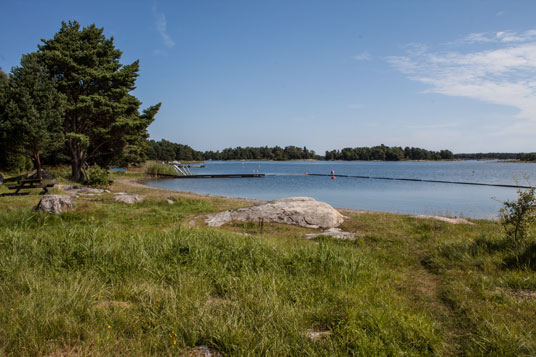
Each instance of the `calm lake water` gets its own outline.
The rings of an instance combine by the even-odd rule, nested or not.
[[[327,177],[305,176],[306,172],[311,173],[328,174],[334,169],[335,174],[458,181],[498,184],[514,184],[527,185],[526,176],[532,184],[536,178],[536,164],[526,163],[506,163],[486,161],[424,162],[341,162],[307,161],[273,162],[259,161],[208,161],[205,168],[190,169],[195,174],[264,173],[267,177],[259,178],[180,179],[165,179],[153,180],[146,182],[151,186],[181,191],[226,196],[266,200],[294,196],[307,196],[329,203],[334,207],[411,214],[442,215],[475,218],[496,218],[502,201],[515,199],[517,190],[513,188],[418,182],[392,181],[338,177],[334,179]]]

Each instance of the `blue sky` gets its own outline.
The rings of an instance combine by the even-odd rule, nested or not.
[[[149,129],[151,137],[190,145],[199,150],[214,150],[238,146],[290,145],[305,146],[322,154],[325,150],[359,146],[386,145],[417,146],[435,150],[447,148],[455,152],[536,151],[536,1],[453,0],[363,1],[313,0],[227,1],[223,0],[137,1],[4,1],[0,5],[3,16],[0,25],[0,66],[5,72],[19,63],[21,54],[35,51],[41,38],[51,38],[59,29],[62,20],[78,20],[83,26],[94,23],[115,39],[116,47],[123,51],[122,64],[140,59],[141,69],[135,94],[146,106],[162,101],[162,109]]]

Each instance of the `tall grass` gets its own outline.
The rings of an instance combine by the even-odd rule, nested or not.
[[[338,241],[330,238],[304,239],[305,229],[266,223],[262,235],[255,224],[233,224],[218,230],[188,223],[200,214],[218,211],[225,203],[215,200],[178,197],[169,205],[159,191],[151,198],[149,191],[143,191],[147,200],[131,206],[114,203],[112,195],[75,199],[76,210],[58,215],[47,215],[32,210],[40,196],[3,197],[0,203],[0,355],[114,355],[178,355],[195,346],[205,345],[225,355],[334,355],[536,355],[534,292],[536,288],[536,276],[531,265],[507,265],[512,255],[503,241],[500,224],[479,220],[473,227],[389,214],[350,214],[341,228],[364,236],[355,241]],[[307,335],[311,331],[328,333],[313,341]]]
[[[46,354],[68,349],[85,353],[108,354],[119,349],[129,354],[172,354],[196,345],[207,345],[225,354],[286,355],[317,354],[332,355],[375,351],[433,353],[441,336],[428,317],[396,297],[385,274],[381,274],[377,262],[359,251],[331,241],[322,241],[317,244],[247,237],[221,231],[178,228],[154,232],[141,232],[135,229],[113,229],[74,223],[69,217],[54,217],[23,211],[3,215],[4,225],[0,233],[0,322],[0,349],[7,354]],[[330,338],[312,344],[305,335],[308,330],[332,331]]]
[[[169,165],[158,162],[152,161],[150,161],[145,164],[145,173],[153,176],[157,176],[162,174],[173,175],[177,175],[177,173],[174,169],[174,168]]]

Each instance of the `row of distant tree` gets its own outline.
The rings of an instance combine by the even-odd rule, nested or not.
[[[149,160],[168,161],[201,161],[205,159],[202,152],[194,150],[190,146],[174,143],[163,139],[159,141],[151,140],[147,141],[147,148],[146,155]]]
[[[340,160],[383,161],[419,160],[450,160],[454,158],[454,156],[452,152],[448,150],[432,151],[414,147],[391,147],[383,145],[378,146],[368,147],[345,148],[339,151],[340,150],[327,151],[324,160]]]
[[[414,160],[451,160],[455,159],[466,160],[509,160],[536,161],[536,153],[470,153],[454,154],[449,150],[433,151],[415,147],[391,147],[383,145],[370,147],[345,148],[341,150],[326,151],[324,156],[317,155],[314,150],[309,150],[305,147],[288,146],[283,148],[278,146],[272,147],[245,147],[227,148],[221,151],[209,151],[203,152],[195,150],[188,145],[178,144],[165,140],[155,141],[149,139],[146,155],[149,159],[165,161],[237,160],[274,160],[278,161],[291,160],[305,160],[309,159],[324,160],[332,160],[391,161]]]
[[[206,161],[207,160],[274,160],[278,161],[291,160],[301,160],[314,159],[318,158],[313,150],[309,150],[305,147],[302,148],[294,146],[287,146],[284,148],[278,146],[270,147],[264,146],[266,147],[245,147],[227,148],[222,151],[208,151],[203,154]]]
[[[454,159],[469,160],[513,160],[518,159],[518,156],[524,154],[512,153],[460,153],[458,154],[454,154]]]
[[[536,152],[532,152],[534,153],[520,153],[517,155],[517,159],[521,161],[528,161],[535,162],[536,160]]]
[[[221,151],[210,151],[202,152],[194,150],[190,146],[174,143],[164,139],[159,141],[149,140],[148,142],[147,157],[152,160],[171,161],[220,160],[291,160],[314,159],[318,158],[314,151],[294,146],[288,146],[284,148],[278,146],[272,147],[245,147],[227,148]]]
[[[287,146],[283,148],[278,146],[272,147],[245,147],[227,148],[221,151],[209,151],[203,152],[197,151],[186,145],[178,144],[165,140],[156,141],[149,140],[146,156],[150,159],[165,161],[222,160],[274,160],[278,161],[315,159],[320,160],[366,160],[389,161],[412,160],[449,160],[455,158],[450,150],[433,151],[412,147],[390,147],[383,145],[371,147],[345,148],[341,150],[326,151],[325,156],[316,155],[315,150],[309,150],[305,147]]]
[[[532,162],[536,161],[536,151],[531,153],[466,153],[454,154],[454,159],[469,160],[511,160],[528,161]]]

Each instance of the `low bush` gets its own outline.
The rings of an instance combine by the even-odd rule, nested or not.
[[[513,244],[517,248],[526,243],[533,233],[534,229],[536,226],[536,217],[535,213],[536,201],[535,187],[531,187],[526,190],[518,190],[518,196],[517,200],[503,202],[504,206],[500,211],[501,223],[505,232],[506,236]]]
[[[516,269],[528,269],[536,271],[536,242],[532,242],[522,249],[521,249],[505,259],[504,264],[507,268]]]
[[[87,174],[88,178],[86,184],[93,187],[107,187],[110,183],[109,174],[107,170],[96,165],[91,167],[87,170]]]

